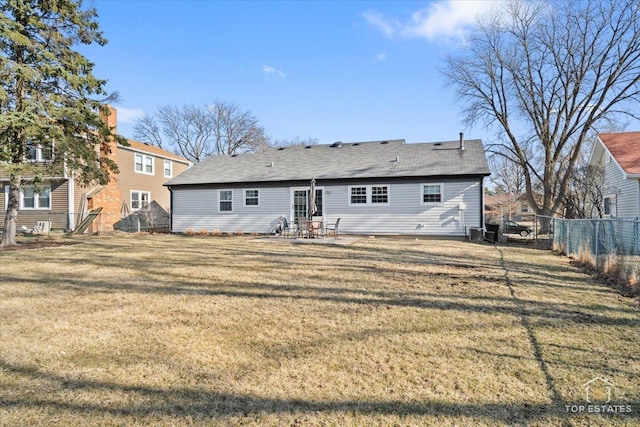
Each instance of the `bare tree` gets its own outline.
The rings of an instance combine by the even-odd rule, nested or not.
[[[213,126],[213,134],[215,141],[215,154],[234,154],[238,152],[246,152],[259,151],[270,145],[264,129],[260,126],[257,118],[249,111],[243,111],[237,104],[233,104],[217,101],[207,107],[209,114],[210,120]]]
[[[568,190],[565,195],[563,201],[565,218],[590,218],[594,216],[601,218],[604,217],[604,168],[601,166],[591,166],[582,159],[573,172]]]
[[[519,164],[513,162],[503,156],[493,155],[489,159],[492,174],[491,179],[494,184],[506,203],[507,213],[510,220],[512,214],[520,202],[519,199],[523,195],[525,188],[525,182],[524,175]]]
[[[492,174],[491,177],[492,182],[506,193],[512,194],[517,196],[522,194],[525,189],[525,182],[524,175],[519,164],[513,162],[503,156],[493,155],[489,159]]]
[[[455,89],[458,99],[465,105],[463,112],[467,124],[481,123],[497,131],[497,142],[488,146],[489,150],[519,165],[524,175],[527,198],[538,214],[553,215],[562,205],[585,141],[600,129],[621,124],[623,119],[637,116],[632,113],[640,98],[640,3],[636,0],[565,0],[561,1],[511,1],[495,13],[482,18],[459,56],[448,56],[443,72],[449,85]],[[538,187],[542,199],[535,197]]]
[[[217,101],[212,104],[203,106],[186,105],[181,108],[174,106],[166,106],[159,108],[156,113],[139,119],[134,128],[136,138],[157,146],[171,149],[176,153],[196,163],[211,155],[229,155],[242,152],[257,151],[269,146],[269,140],[257,119],[250,111],[243,111],[238,105],[224,102]]]
[[[134,135],[136,139],[149,143],[160,148],[164,149],[163,143],[161,135],[161,131],[154,114],[149,115],[145,115],[138,119],[138,120],[134,126]]]

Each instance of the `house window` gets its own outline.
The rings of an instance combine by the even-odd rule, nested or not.
[[[604,198],[604,214],[610,216],[616,216],[616,200],[615,196],[608,196]]]
[[[27,144],[27,160],[34,162],[42,162],[51,161],[53,158],[53,151],[52,146],[44,147],[40,144],[29,141]]]
[[[152,174],[153,174],[153,158],[148,156],[146,156],[144,157],[145,167],[145,173]]]
[[[153,164],[154,166],[153,157],[145,155],[139,153],[135,153],[135,171],[139,173],[149,174],[153,175],[154,173]]]
[[[233,206],[232,202],[233,196],[233,190],[219,190],[219,212],[233,212]]]
[[[388,196],[388,186],[371,186],[371,204],[388,204],[389,201]]]
[[[529,206],[527,204],[523,204],[522,206],[521,204],[521,213],[529,213]]]
[[[367,186],[361,187],[350,187],[350,204],[356,205],[359,204],[367,204]]]
[[[422,184],[422,204],[434,203],[438,203],[442,202],[442,190],[443,184]]]
[[[149,206],[150,196],[150,192],[138,191],[131,191],[131,209],[134,210],[147,209]]]
[[[245,197],[244,202],[245,200],[244,206],[247,207],[255,207],[259,206],[259,190],[255,189],[250,189],[252,190],[245,190]]]
[[[389,185],[374,185],[372,186],[353,186],[349,187],[349,205],[380,205],[389,203]]]
[[[19,210],[50,210],[51,204],[50,188],[49,187],[37,189],[37,191],[31,187],[27,187],[20,190],[20,197]]]
[[[164,160],[164,177],[171,177],[173,176],[172,167],[172,161],[168,160]]]

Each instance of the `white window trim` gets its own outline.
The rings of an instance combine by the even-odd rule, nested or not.
[[[353,186],[348,186],[348,195],[347,193],[348,201],[348,206],[360,207],[368,205],[370,190],[367,185],[351,185]],[[352,188],[365,188],[365,203],[352,203]]]
[[[391,186],[387,184],[375,184],[370,186],[369,187],[368,195],[369,197],[369,205],[374,206],[388,206],[390,205],[391,197]],[[373,202],[373,187],[386,187],[387,189],[387,202]]]
[[[38,206],[33,208],[25,208],[23,203],[24,191],[23,193],[24,188],[20,188],[19,199],[19,205],[18,209],[22,211],[37,211],[42,210],[46,211],[51,210],[52,202],[52,190],[50,186],[46,186],[42,188],[44,189],[49,188],[49,205],[45,207]],[[9,196],[10,188],[7,184],[5,187],[5,206],[7,206]],[[34,198],[36,194],[40,194],[34,191]],[[38,201],[40,200],[38,196]]]
[[[218,191],[218,198],[217,202],[218,206],[218,213],[227,214],[233,213],[234,211],[234,191],[231,189],[221,189],[219,190]],[[221,197],[221,193],[223,192],[227,192],[227,191],[231,192],[231,210],[228,211],[224,210],[226,211],[221,210],[221,201],[222,203]]]
[[[44,159],[44,149],[42,144],[32,144],[35,150],[37,158],[33,159],[28,156],[29,147],[27,147],[27,161],[33,163],[41,163],[52,162],[54,158],[54,144],[51,144],[51,159]]]
[[[248,208],[256,208],[260,207],[260,189],[254,188],[246,188],[248,189],[243,189],[243,207]],[[246,204],[247,196],[247,191],[255,191],[259,192],[257,197],[258,201],[257,205],[248,205]]]
[[[440,205],[444,203],[444,183],[439,183],[433,182],[435,183],[421,183],[419,188],[420,194],[420,205],[425,206],[435,206]],[[440,188],[440,199],[442,199],[438,202],[424,202],[424,186],[434,186],[439,184]]]
[[[169,178],[173,177],[173,163],[171,160],[165,159],[164,158],[163,167],[163,171],[164,177]],[[167,163],[169,166],[169,173],[168,176],[166,172],[167,170]]]
[[[610,195],[605,195],[603,198],[603,210],[604,214],[612,217],[616,217],[617,215],[617,195],[615,194],[608,194]],[[606,203],[605,203],[608,198],[609,200],[609,213],[606,213],[605,209]]]
[[[130,193],[130,206],[132,211],[137,211],[143,209],[142,204],[142,196],[143,194],[147,194],[148,198],[148,203],[150,207],[151,201],[151,194],[149,191],[135,190],[131,190]],[[133,196],[134,192],[139,194],[139,199],[140,207],[138,208],[134,208],[133,205]]]
[[[142,153],[134,152],[134,172],[140,174],[151,175],[155,175],[155,160],[153,156],[147,155]],[[137,156],[140,156],[142,160],[142,171],[138,171],[136,168],[136,164],[137,164],[136,160]],[[146,162],[147,158],[151,160],[151,167],[152,171],[150,172],[146,172]]]
[[[347,194],[348,200],[348,206],[353,207],[360,207],[383,206],[389,206],[391,203],[391,184],[368,184],[366,185],[354,185],[348,186],[348,190]],[[376,203],[372,202],[372,187],[387,187],[387,202],[383,203],[377,202]],[[365,193],[366,203],[352,203],[351,195],[352,188],[365,188]]]

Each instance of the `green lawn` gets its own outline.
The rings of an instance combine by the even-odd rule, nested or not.
[[[638,301],[621,296],[569,264],[567,259],[533,248],[448,241],[366,238],[344,246],[297,244],[282,240],[245,237],[189,237],[166,235],[120,235],[77,238],[82,244],[20,251],[0,251],[0,425],[7,425],[312,425],[334,426],[405,425],[640,425],[640,310]],[[601,382],[591,383],[590,408],[583,384],[600,375],[612,384],[610,405],[622,406],[623,414],[593,414],[608,398]]]

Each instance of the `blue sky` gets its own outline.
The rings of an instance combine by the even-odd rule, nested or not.
[[[492,2],[470,1],[407,2],[397,1],[279,1],[188,1],[95,0],[84,3],[98,10],[100,26],[109,42],[106,46],[82,47],[81,51],[95,64],[94,75],[109,81],[107,90],[120,92],[121,101],[118,105],[119,133],[133,138],[133,123],[138,115],[152,112],[162,105],[206,104],[218,100],[237,104],[257,117],[272,139],[317,138],[323,143],[392,139],[405,139],[409,142],[425,142],[457,139],[462,130],[467,138],[487,138],[484,128],[466,129],[462,125],[452,91],[444,87],[444,80],[438,70],[444,55],[455,50],[474,16]]]

